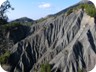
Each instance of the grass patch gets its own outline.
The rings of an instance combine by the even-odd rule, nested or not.
[[[51,72],[51,65],[48,63],[44,64],[42,64],[41,67],[40,72]]]
[[[5,52],[5,53],[0,56],[0,63],[2,64],[6,64],[11,53],[8,51]]]

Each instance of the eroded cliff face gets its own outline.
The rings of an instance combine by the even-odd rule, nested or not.
[[[83,70],[85,72],[92,69],[95,66],[96,62],[96,28],[94,18],[92,18],[85,13],[84,11],[80,10],[76,11],[74,11],[74,12],[67,16],[64,12],[64,15],[63,13],[59,15],[46,18],[44,21],[38,23],[38,24],[31,26],[30,33],[26,38],[16,43],[13,47],[12,53],[9,60],[9,64],[11,65],[10,72],[33,72],[36,70],[39,72],[40,70],[40,65],[43,63],[49,62],[52,66],[51,70],[53,71],[51,72],[78,72],[79,69]]]

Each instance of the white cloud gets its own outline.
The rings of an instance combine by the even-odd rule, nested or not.
[[[0,7],[1,5],[4,1],[7,1],[5,0],[0,0]]]
[[[52,7],[51,6],[51,4],[49,3],[43,3],[38,6],[40,8],[44,8],[44,9]]]

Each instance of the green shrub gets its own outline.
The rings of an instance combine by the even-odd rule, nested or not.
[[[34,24],[30,22],[26,22],[28,23],[24,23],[20,25],[28,26],[32,26]]]
[[[84,10],[88,15],[92,17],[96,17],[96,9],[94,5],[93,4],[89,4],[85,3],[84,4],[80,4],[80,5],[68,10],[67,13],[67,15],[69,15],[74,11],[80,9]]]
[[[73,9],[69,9],[67,12],[67,15],[70,15],[73,11]]]
[[[11,27],[20,26],[21,24],[16,22],[14,23],[10,23],[5,25],[5,27],[10,28]]]
[[[10,53],[11,52],[7,51],[5,53],[0,56],[0,62],[1,64],[5,64],[7,61],[10,55]]]
[[[79,72],[83,72],[83,70],[79,68],[78,71]]]
[[[50,64],[46,63],[47,64],[42,64],[41,67],[40,72],[51,72],[51,68]]]
[[[33,24],[31,22],[23,23],[15,22],[11,22],[13,23],[6,24],[1,26],[5,29],[9,29],[8,28],[20,26],[20,25],[25,26],[31,26]]]
[[[7,29],[12,27],[16,27],[22,25],[19,23],[9,23],[1,26],[5,29]]]
[[[88,5],[90,6],[86,7],[86,13],[92,17],[96,17],[96,10],[92,5]]]
[[[88,15],[92,17],[96,17],[96,10],[94,5],[92,4],[82,4],[78,6],[80,7],[79,8],[85,9],[85,11]]]

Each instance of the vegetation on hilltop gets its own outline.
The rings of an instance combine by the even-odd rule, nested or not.
[[[80,8],[85,9],[85,11],[88,15],[92,17],[96,17],[96,9],[94,5],[92,4],[86,4],[88,3],[79,5]]]
[[[92,17],[96,17],[96,9],[94,5],[92,4],[85,3],[81,4],[76,7],[72,8],[67,11],[67,15],[69,15],[76,10],[81,9],[85,11],[88,15]]]

